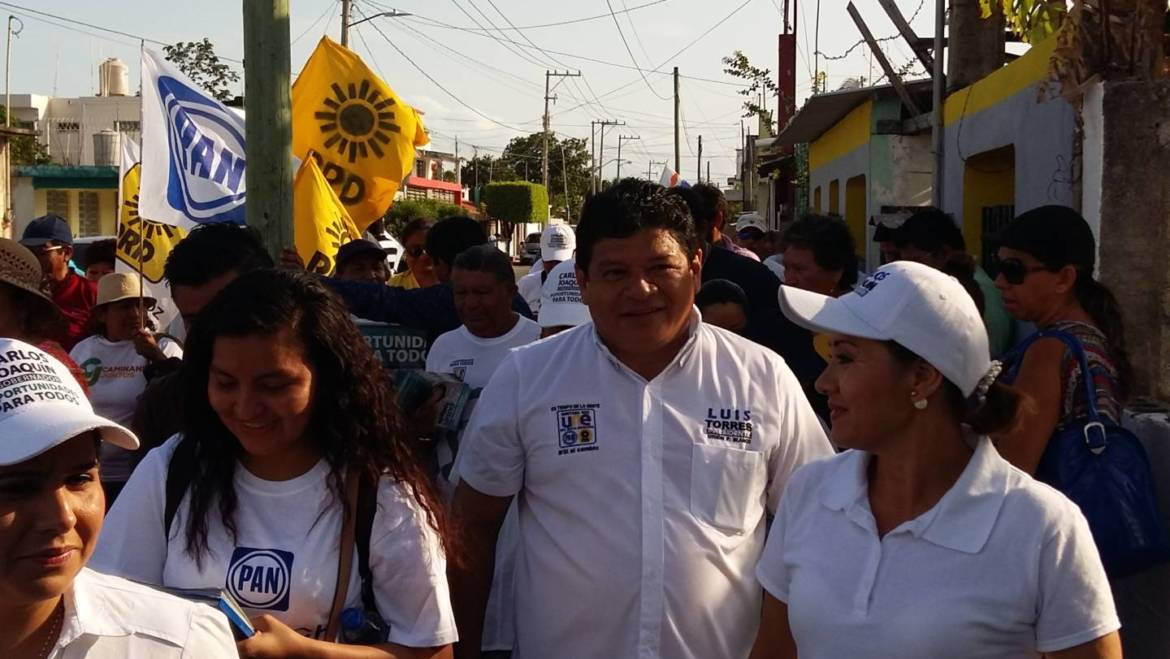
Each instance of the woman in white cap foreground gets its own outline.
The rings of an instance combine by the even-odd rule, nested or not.
[[[85,567],[95,547],[102,526],[105,507],[102,488],[98,485],[98,445],[107,442],[132,451],[139,443],[129,431],[94,414],[84,394],[65,366],[31,345],[11,339],[0,339],[0,652],[0,656],[41,658],[204,657],[235,657],[235,645],[226,619],[212,608],[189,602],[119,578],[100,574]]]
[[[91,313],[90,326],[95,334],[77,344],[70,353],[71,359],[80,366],[86,377],[92,403],[97,414],[126,426],[132,421],[139,397],[146,388],[145,368],[151,363],[173,357],[181,358],[183,353],[177,342],[164,338],[156,339],[151,331],[149,313],[155,308],[156,300],[149,296],[144,297],[140,277],[131,273],[109,273],[99,281],[95,307]],[[103,445],[100,456],[102,479],[108,506],[112,505],[146,450],[131,452],[109,445]]]
[[[784,286],[780,294],[782,310],[795,322],[830,335],[832,360],[816,386],[827,395],[832,417],[832,441],[850,450],[799,470],[786,490],[756,573],[766,593],[760,630],[752,658],[895,657],[900,659],[985,657],[1120,658],[1117,618],[1109,586],[1088,526],[1077,507],[1055,490],[1036,481],[1001,458],[986,434],[1012,426],[1020,400],[1018,392],[994,381],[999,367],[990,361],[986,331],[973,301],[957,281],[920,263],[898,262],[881,268],[851,293],[836,299]]]

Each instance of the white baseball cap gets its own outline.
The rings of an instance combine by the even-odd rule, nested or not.
[[[795,323],[817,332],[833,333],[884,341],[894,341],[928,362],[967,396],[973,395],[980,381],[991,369],[988,336],[978,309],[968,293],[956,279],[936,269],[915,262],[899,261],[881,267],[851,292],[837,299],[787,286],[781,286],[779,300],[782,310]]]
[[[95,414],[87,397],[66,366],[52,356],[29,344],[12,339],[0,339],[0,466],[14,465],[33,458],[78,435],[93,430],[99,431],[102,439],[124,449],[133,450],[139,448],[139,442],[133,433],[119,425]]]
[[[538,322],[543,328],[570,326],[575,327],[592,321],[588,307],[583,303],[576,275],[575,259],[568,259],[560,263],[550,271],[542,287],[541,304],[538,315]]]
[[[546,262],[553,261],[565,261],[573,258],[576,247],[576,240],[574,230],[567,224],[554,224],[545,228],[541,236],[541,259]]]
[[[762,217],[755,213],[746,213],[737,218],[735,227],[737,234],[742,231],[749,228],[755,228],[763,233],[767,233],[768,228]]]

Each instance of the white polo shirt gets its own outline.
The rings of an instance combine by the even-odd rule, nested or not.
[[[237,657],[236,646],[226,618],[210,606],[189,602],[136,583],[83,568],[75,578],[65,597],[65,615],[57,642],[49,657],[55,659],[120,659],[127,657],[172,657],[176,658]]]
[[[956,483],[931,510],[878,538],[868,498],[868,453],[852,450],[803,469],[795,476],[773,525],[757,574],[765,590],[788,605],[789,621],[801,658],[882,657],[905,659],[1019,658],[1067,649],[1096,639],[1120,628],[1110,588],[1087,524],[1078,508],[1060,493],[1006,463],[986,437],[977,439],[975,453]]]
[[[510,353],[485,389],[465,435],[460,461],[460,475],[474,489],[495,497],[518,495],[520,542],[516,574],[516,659],[620,657],[625,658],[745,658],[759,625],[762,592],[751,576],[763,548],[766,510],[774,510],[794,469],[833,452],[794,375],[774,353],[728,332],[700,323],[697,309],[692,314],[689,339],[671,365],[649,383],[616,359],[588,324]]]

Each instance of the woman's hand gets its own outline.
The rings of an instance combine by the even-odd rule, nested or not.
[[[253,618],[251,621],[257,633],[251,638],[238,642],[237,646],[241,659],[261,659],[292,658],[306,656],[312,644],[309,640],[272,616],[266,614]]]
[[[162,361],[167,359],[167,355],[160,348],[154,335],[150,330],[143,328],[139,328],[133,339],[137,353],[148,361],[153,362]]]

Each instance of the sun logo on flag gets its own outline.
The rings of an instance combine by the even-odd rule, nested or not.
[[[370,80],[362,80],[360,86],[350,82],[345,90],[337,82],[331,85],[334,96],[322,99],[324,108],[313,115],[320,123],[320,131],[330,135],[323,144],[326,149],[334,149],[351,163],[367,158],[371,152],[378,158],[385,156],[383,146],[391,143],[389,132],[401,133],[401,128],[394,122],[395,114],[389,109],[397,103],[393,98],[381,99],[381,91],[371,88]]]

